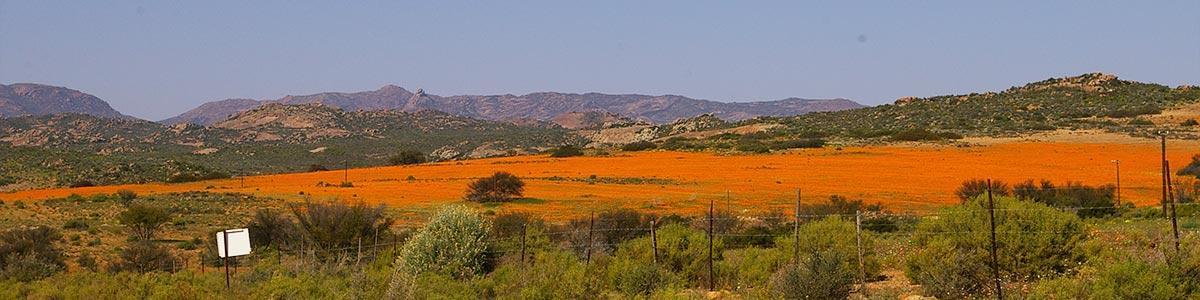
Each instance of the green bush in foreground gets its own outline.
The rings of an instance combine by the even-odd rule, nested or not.
[[[981,197],[960,205],[939,210],[938,217],[926,219],[919,223],[913,241],[917,252],[909,256],[906,266],[906,274],[928,293],[939,298],[962,298],[975,295],[993,293],[987,201]],[[1009,283],[1028,282],[1038,278],[1055,276],[1068,271],[1084,260],[1080,245],[1086,238],[1084,225],[1077,216],[1040,204],[1000,196],[995,202],[997,251],[1002,281]]]
[[[450,206],[441,210],[402,247],[395,263],[395,274],[390,285],[389,295],[411,295],[413,279],[425,273],[431,273],[448,276],[458,279],[471,278],[485,272],[486,254],[489,247],[487,240],[490,224],[470,209],[462,206]]]
[[[770,284],[776,297],[784,299],[847,299],[854,281],[853,271],[845,267],[843,263],[846,259],[837,251],[816,251],[799,262],[787,265],[772,276]]]

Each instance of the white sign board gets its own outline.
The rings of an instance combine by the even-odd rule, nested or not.
[[[229,256],[232,257],[247,255],[251,253],[251,249],[248,231],[245,227],[240,229],[229,229],[224,232],[217,232],[216,237],[218,253],[219,257],[226,257],[226,235],[229,241],[228,248]]]

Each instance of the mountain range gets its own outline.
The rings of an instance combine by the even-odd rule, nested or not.
[[[583,112],[601,112],[653,123],[664,123],[710,113],[727,120],[741,120],[761,116],[788,116],[812,112],[844,110],[865,107],[853,101],[844,99],[810,99],[792,98],[770,101],[730,103],[696,99],[674,95],[655,96],[634,94],[571,93],[543,92],[520,95],[479,95],[441,96],[429,94],[420,89],[413,92],[398,86],[388,85],[376,90],[350,93],[330,92],[299,96],[289,96],[272,100],[232,99],[210,102],[171,118],[160,121],[165,124],[190,123],[204,125],[212,124],[234,114],[268,103],[291,104],[321,103],[347,110],[397,110],[411,112],[429,110],[440,111],[459,116],[490,120],[507,121],[527,119],[543,121],[550,121],[565,114]]]

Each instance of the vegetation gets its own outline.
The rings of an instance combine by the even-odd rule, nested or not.
[[[390,294],[394,297],[402,295],[412,296],[412,282],[414,278],[429,273],[460,279],[469,278],[484,272],[488,238],[489,224],[472,211],[462,206],[451,206],[441,210],[404,245],[396,259],[396,270],[390,286]]]
[[[636,151],[640,151],[651,150],[657,148],[657,146],[655,143],[648,141],[639,141],[631,143],[620,146],[622,151],[629,151],[631,152]]]
[[[981,195],[986,195],[990,189],[993,196],[1010,196],[1010,189],[1008,185],[1002,181],[996,180],[991,180],[989,185],[989,180],[983,179],[972,179],[964,182],[955,192],[955,194],[961,201],[966,202]]]
[[[504,172],[496,172],[492,176],[479,179],[470,183],[468,186],[465,200],[473,202],[506,202],[518,197],[522,196],[525,184],[521,179],[510,173]]]
[[[565,145],[552,149],[550,152],[550,157],[555,157],[560,158],[580,156],[584,154],[581,148],[577,146],[569,145]]]
[[[404,150],[388,158],[388,162],[392,165],[405,165],[418,164],[426,162],[426,158],[424,154],[418,151],[412,150]]]
[[[1200,179],[1200,154],[1192,156],[1192,161],[1186,166],[1176,173],[1179,175],[1187,175],[1194,176]]]
[[[960,298],[993,293],[990,258],[989,223],[979,221],[988,219],[988,202],[982,198],[976,198],[961,205],[940,210],[939,218],[922,220],[918,225],[914,242],[918,252],[910,257],[906,265],[906,274],[916,283],[921,284],[925,291],[940,298]],[[995,208],[1004,212],[995,214],[996,239],[998,246],[998,263],[1002,280],[1009,284],[1031,282],[1040,278],[1052,277],[1070,271],[1085,259],[1080,245],[1087,237],[1081,220],[1072,214],[1061,212],[1046,205],[1004,197],[995,198]]]
[[[154,238],[159,228],[171,218],[170,214],[164,209],[159,207],[143,204],[130,205],[127,210],[118,215],[118,219],[121,223],[129,228],[132,237],[138,240],[146,241]]]
[[[61,235],[52,228],[41,226],[28,228],[13,228],[0,233],[0,281],[6,280],[29,281],[41,279],[52,275],[65,269],[63,254],[56,246],[56,242],[61,239]]]
[[[387,232],[393,221],[384,214],[385,209],[384,205],[370,206],[361,201],[350,203],[334,201],[327,202],[307,202],[290,206],[296,225],[295,231],[302,239],[304,243],[324,249],[337,249],[348,248],[358,245],[364,240],[374,240],[383,232]],[[279,218],[264,215],[262,219],[258,219],[251,225],[268,226],[287,226],[288,221],[276,220],[266,220],[270,218]],[[272,238],[278,237],[283,238],[282,234],[290,230],[285,227],[279,227],[271,230]],[[337,252],[327,252],[317,255],[320,260],[336,259]],[[278,244],[287,243],[276,239],[273,243]]]

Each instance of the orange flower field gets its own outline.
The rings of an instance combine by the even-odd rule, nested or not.
[[[468,181],[505,170],[525,179],[527,198],[491,208],[498,210],[533,211],[553,220],[585,214],[592,209],[619,206],[666,213],[700,214],[712,199],[719,207],[745,211],[759,211],[770,208],[791,210],[798,189],[802,190],[802,201],[826,201],[831,194],[880,203],[894,211],[918,211],[958,202],[952,192],[966,179],[991,178],[1011,183],[1032,179],[1048,179],[1060,184],[1070,180],[1092,185],[1115,183],[1114,159],[1121,160],[1123,201],[1152,206],[1160,197],[1159,147],[1154,140],[1138,140],[1132,143],[1070,142],[1011,142],[985,146],[899,145],[816,149],[764,155],[726,155],[710,153],[657,151],[614,154],[610,156],[560,158],[525,156],[436,163],[410,166],[349,169],[348,177],[355,187],[322,186],[318,183],[338,184],[347,174],[341,171],[256,176],[236,179],[177,184],[147,184],[22,191],[0,195],[3,200],[32,200],[130,190],[145,194],[191,191],[238,192],[295,200],[312,199],[359,199],[372,203],[383,203],[406,210],[420,211],[461,200]],[[1200,149],[1196,141],[1172,142],[1168,156],[1178,170]]]

